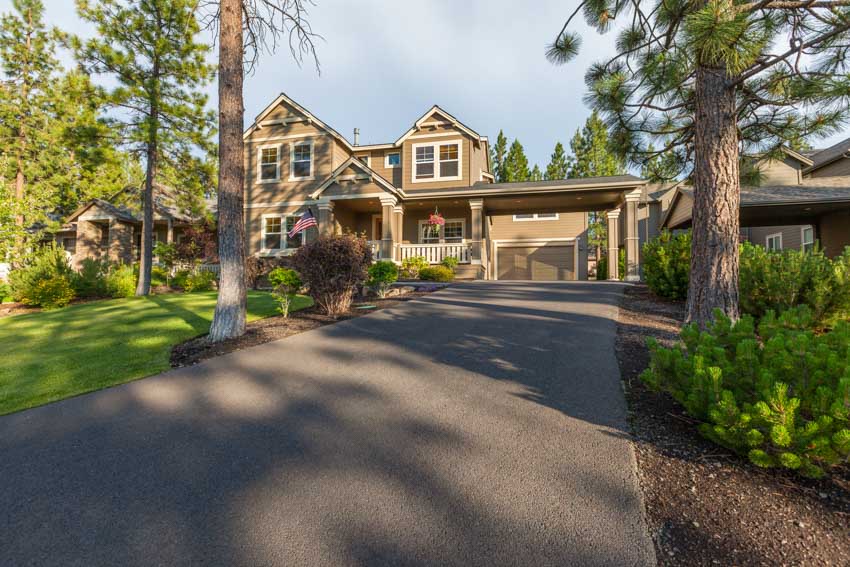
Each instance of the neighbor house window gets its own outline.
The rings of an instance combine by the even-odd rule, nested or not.
[[[808,252],[814,250],[814,230],[812,226],[806,226],[802,228],[801,248],[804,252]]]
[[[535,213],[533,214],[517,214],[513,215],[513,221],[526,221],[549,220],[559,220],[559,213]]]
[[[420,220],[419,225],[420,243],[461,243],[465,236],[465,223],[464,219],[446,219],[444,225],[438,233],[434,233],[431,226],[427,225],[427,220]]]
[[[312,142],[297,142],[292,146],[291,155],[291,160],[290,179],[307,179],[312,177],[312,151],[313,147]]]
[[[259,177],[261,181],[275,181],[279,179],[279,160],[278,149],[277,145],[272,147],[264,147],[260,148],[260,168]]]
[[[457,180],[461,178],[461,140],[447,142],[440,142],[417,144],[413,145],[414,164],[413,181],[424,181]]]
[[[386,154],[385,159],[385,168],[391,168],[400,167],[401,163],[401,154],[398,152],[395,152]]]
[[[777,234],[768,235],[766,238],[765,246],[768,251],[777,251],[782,250],[782,233],[775,233]]]
[[[66,237],[62,239],[62,246],[67,253],[73,255],[76,251],[76,238],[72,237]]]
[[[370,165],[370,156],[368,155],[363,155],[361,156],[357,156],[357,159],[361,161],[363,163],[368,166]]]
[[[296,248],[302,245],[304,240],[304,232],[298,234],[291,238],[288,237],[288,232],[292,230],[300,217],[295,215],[289,216],[281,216],[271,215],[263,218],[263,249],[267,251],[277,251],[287,249]]]

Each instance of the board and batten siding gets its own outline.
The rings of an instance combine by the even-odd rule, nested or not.
[[[819,226],[820,234],[816,235],[826,255],[833,257],[840,255],[843,251],[850,241],[850,213],[843,211],[829,214],[822,217]]]
[[[806,176],[809,178],[816,178],[840,176],[850,176],[850,158],[842,158],[813,171]]]
[[[810,225],[786,225],[782,226],[762,227],[749,227],[749,241],[765,248],[767,235],[782,234],[782,248],[785,250],[791,249],[796,250],[801,250],[802,246],[802,228]]]

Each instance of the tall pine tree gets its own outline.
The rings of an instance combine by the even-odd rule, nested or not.
[[[552,180],[563,179],[567,178],[568,172],[568,163],[563,144],[561,142],[557,142],[546,169],[545,175],[545,179]]]
[[[199,90],[209,83],[213,76],[213,68],[204,61],[209,48],[195,39],[201,29],[194,14],[198,3],[193,0],[144,0],[137,2],[126,0],[76,0],[80,18],[96,25],[98,37],[85,41],[76,39],[74,43],[80,60],[90,71],[110,77],[118,84],[109,94],[108,103],[118,110],[113,119],[128,147],[143,156],[145,165],[141,259],[136,295],[147,295],[150,290],[152,255],[154,188],[161,160],[175,160],[196,148],[209,148],[213,115],[204,108],[208,97]]]
[[[529,180],[530,172],[528,164],[528,160],[524,152],[524,148],[516,138],[511,145],[503,164],[500,181],[505,182],[519,182]]]
[[[543,180],[543,173],[536,163],[530,172],[528,180],[531,181],[538,181]]]
[[[491,159],[493,172],[496,182],[504,182],[504,164],[507,152],[507,140],[502,130],[500,130],[495,143],[491,148]]]

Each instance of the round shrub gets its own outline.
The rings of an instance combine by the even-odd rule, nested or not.
[[[454,277],[454,273],[450,268],[440,265],[426,267],[419,272],[419,278],[426,281],[445,282],[453,281]]]
[[[108,295],[113,298],[121,298],[134,297],[136,288],[137,276],[133,267],[134,266],[123,264],[112,266],[106,277],[106,287]]]
[[[368,278],[367,285],[374,289],[378,296],[382,298],[386,297],[388,291],[391,285],[398,280],[399,272],[398,268],[394,262],[387,260],[382,260],[371,265],[368,269]]]
[[[20,266],[16,267],[9,275],[9,283],[13,299],[27,305],[47,307],[58,307],[71,301],[74,297],[72,282],[74,273],[69,264],[64,250],[53,243],[36,250],[25,258]],[[52,280],[63,280],[54,285],[41,283]],[[65,283],[70,289],[70,298],[65,291]],[[55,293],[58,303],[51,298],[51,293]],[[50,306],[41,304],[44,299],[49,302]]]
[[[406,278],[414,279],[418,278],[421,270],[429,266],[428,262],[424,256],[414,256],[413,257],[405,258],[401,263],[401,275]]]
[[[321,311],[333,318],[349,310],[355,290],[364,283],[367,277],[367,269],[372,261],[372,254],[366,239],[350,234],[321,237],[299,248],[293,257],[293,264],[309,289],[309,293]]]
[[[284,318],[288,317],[290,306],[295,296],[304,284],[296,270],[280,267],[271,271],[268,277],[269,281],[273,287],[272,295],[278,303],[281,314]]]
[[[686,299],[687,295],[689,280],[691,241],[691,232],[687,231],[676,235],[664,229],[659,236],[646,243],[643,248],[643,274],[648,287],[657,296],[670,299],[681,300]]]
[[[45,310],[63,307],[69,304],[75,298],[75,293],[69,277],[63,274],[49,279],[42,279],[36,283],[28,300],[31,304],[40,306]]]
[[[10,286],[5,281],[0,281],[0,305],[8,299],[11,299],[12,295]]]
[[[184,282],[183,287],[184,291],[188,293],[210,291],[214,289],[217,280],[217,276],[214,272],[202,270],[197,270],[197,271],[189,273]]]
[[[446,267],[453,271],[455,271],[459,264],[459,259],[454,256],[447,256],[442,260],[441,265]]]

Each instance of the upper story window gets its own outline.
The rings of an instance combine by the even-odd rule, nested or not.
[[[527,221],[550,220],[559,220],[559,213],[535,213],[533,214],[517,214],[513,215],[513,221]]]
[[[393,168],[400,167],[401,163],[401,156],[400,152],[393,152],[385,155],[385,168]]]
[[[414,164],[413,175],[413,182],[461,180],[461,140],[452,140],[447,142],[422,143],[413,145]]]
[[[275,181],[279,179],[279,150],[278,146],[268,146],[266,147],[261,147],[260,150],[259,177],[260,181]]]
[[[313,145],[312,141],[301,141],[292,144],[290,156],[291,157],[290,170],[290,180],[294,180],[309,179],[313,178]]]

